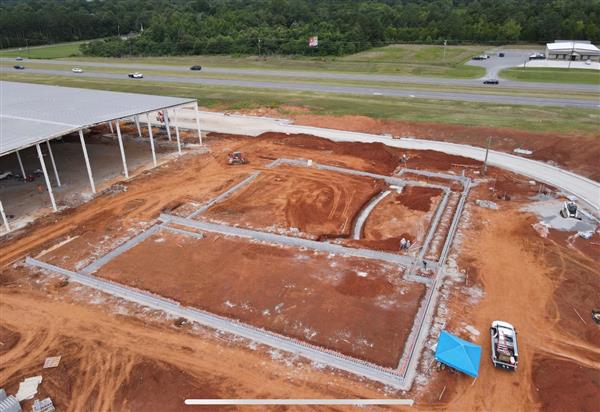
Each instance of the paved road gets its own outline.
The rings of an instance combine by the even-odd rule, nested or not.
[[[436,90],[400,89],[380,87],[330,85],[322,83],[305,83],[296,81],[282,82],[253,80],[201,78],[161,75],[145,75],[144,79],[130,79],[131,82],[142,82],[146,81],[209,85],[218,86],[301,91],[377,96],[402,97],[422,99],[479,102],[516,105],[526,105],[572,107],[595,109],[600,107],[600,99],[570,99],[514,95],[508,95],[481,93],[435,91]],[[28,74],[65,75],[76,75],[67,70],[27,69],[23,71],[18,71],[8,67],[2,67],[2,71],[8,70],[24,76]],[[124,74],[89,72],[75,74],[79,77],[115,79],[124,79]]]
[[[474,66],[482,67],[486,69],[486,74],[483,78],[499,78],[499,72],[504,69],[518,66],[528,60],[528,56],[535,52],[544,52],[543,48],[536,50],[490,50],[487,54],[491,56],[490,59],[482,60],[471,60],[466,64]],[[581,90],[586,88],[598,91],[600,87],[591,85],[561,84],[562,88],[566,90]],[[506,80],[502,80],[502,84],[516,84],[521,86],[531,84],[528,82],[519,82]],[[504,57],[499,57],[497,53],[501,51],[504,53]],[[541,84],[548,85],[545,83],[538,83]]]
[[[267,76],[287,78],[294,78],[342,80],[369,82],[386,82],[402,84],[442,85],[453,86],[467,86],[485,90],[492,88],[505,88],[543,90],[563,90],[588,92],[593,91],[600,92],[600,86],[580,84],[545,83],[504,80],[497,86],[487,86],[483,84],[481,79],[460,79],[414,76],[406,76],[369,73],[350,73],[315,71],[284,70],[239,68],[203,67],[202,72],[193,72],[196,77],[201,78],[204,73],[212,74],[258,76]],[[166,71],[177,73],[190,73],[189,67],[180,66],[124,63],[114,63],[56,60],[42,60],[34,59],[31,63],[41,63],[49,65],[90,66],[118,69],[123,69],[123,74],[133,71],[143,71],[147,70]],[[482,78],[498,78],[498,73],[501,69],[516,66],[522,63],[530,53],[529,51],[506,51],[506,58],[501,58],[494,56],[490,59],[482,61],[471,61],[466,64],[487,68],[487,74]],[[9,62],[14,63],[14,59],[6,58],[0,58],[0,62]],[[22,64],[27,65],[27,60]],[[93,72],[90,68],[88,71]]]
[[[201,126],[203,130],[217,132],[256,136],[267,131],[286,133],[304,133],[338,141],[378,142],[391,146],[405,149],[426,150],[433,150],[483,161],[485,156],[485,149],[471,146],[437,141],[405,138],[401,139],[393,139],[377,135],[306,126],[293,125],[281,120],[262,117],[227,115],[211,112],[200,112]],[[600,213],[600,183],[576,174],[542,162],[491,150],[487,162],[492,165],[524,175],[561,189],[566,193],[575,195]]]

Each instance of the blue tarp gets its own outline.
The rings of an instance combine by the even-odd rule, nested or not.
[[[479,369],[481,353],[481,348],[480,346],[461,339],[443,330],[440,334],[435,355],[436,360],[449,366],[470,376],[477,377]]]

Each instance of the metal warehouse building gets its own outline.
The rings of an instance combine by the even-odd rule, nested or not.
[[[141,122],[145,123],[153,162],[156,167],[155,139],[152,130],[150,113],[160,112],[160,123],[166,130],[170,142],[173,128],[179,154],[181,154],[180,125],[178,118],[185,114],[187,118],[195,116],[195,128],[198,134],[199,143],[202,144],[197,101],[193,99],[83,89],[23,83],[0,81],[0,158],[14,156],[19,164],[20,176],[24,179],[28,174],[21,157],[22,151],[35,149],[52,207],[56,212],[57,206],[51,182],[53,180],[56,188],[61,186],[60,169],[55,160],[52,148],[56,140],[73,133],[78,134],[85,164],[86,172],[81,168],[82,173],[87,173],[92,194],[97,192],[92,170],[94,162],[88,154],[85,133],[92,127],[105,124],[109,126],[112,135],[116,134],[124,176],[128,179],[129,173],[121,128],[123,121],[136,126],[138,138],[143,136]],[[8,230],[8,223],[2,209],[2,200],[0,197],[0,207],[4,224]],[[54,177],[50,178],[49,167],[51,167]]]
[[[546,59],[563,60],[570,60],[575,61],[579,60],[584,61],[589,60],[600,61],[600,49],[588,41],[576,41],[558,40],[553,43],[548,43],[546,46]]]

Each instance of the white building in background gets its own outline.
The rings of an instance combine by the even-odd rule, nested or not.
[[[588,41],[557,40],[553,43],[548,43],[546,46],[546,59],[551,60],[560,60],[583,61],[591,60],[594,61],[600,61],[600,49]]]

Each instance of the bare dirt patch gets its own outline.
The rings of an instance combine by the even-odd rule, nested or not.
[[[230,224],[239,224],[246,227],[287,231],[291,229],[309,235],[314,238],[347,236],[350,232],[355,215],[372,196],[381,190],[383,183],[370,178],[326,171],[315,170],[298,167],[280,167],[273,171],[265,171],[247,187],[241,189],[222,202],[211,207],[201,217],[209,220],[226,222]]]
[[[0,325],[0,355],[1,355],[7,352],[11,349],[17,344],[20,339],[20,334],[16,331],[12,330]]]
[[[525,148],[533,151],[532,159],[555,162],[595,180],[600,180],[600,170],[597,166],[597,160],[600,156],[600,145],[592,144],[600,135],[584,135],[575,133],[563,134],[547,132],[529,132],[516,130],[508,128],[498,128],[445,124],[426,122],[412,122],[369,118],[364,116],[330,116],[292,113],[290,117],[298,124],[337,129],[377,134],[391,134],[395,136],[415,136],[419,138],[446,141],[485,147],[489,136],[494,136],[493,149],[511,153],[516,148]]]
[[[362,238],[358,241],[348,241],[348,243],[381,250],[392,251],[400,251],[400,240],[404,238],[414,244],[423,242],[430,225],[432,216],[441,198],[441,190],[432,188],[411,186],[406,186],[400,194],[392,192],[381,201],[370,214],[365,223]]]
[[[185,305],[196,307],[303,340],[386,366],[396,366],[421,298],[425,291],[424,285],[402,281],[402,271],[392,265],[350,257],[336,257],[321,253],[280,247],[210,234],[200,240],[166,233],[152,237],[109,263],[98,272],[99,276],[175,299]]]
[[[221,382],[206,376],[199,378],[190,374],[171,364],[147,358],[143,358],[132,366],[126,379],[115,395],[113,406],[114,410],[150,411],[158,409],[172,411],[187,411],[191,408],[184,404],[185,399],[213,399],[221,397]]]
[[[533,368],[532,377],[540,403],[541,409],[545,411],[596,411],[600,403],[600,375],[597,369],[583,366],[578,363],[537,353],[533,359]]]

